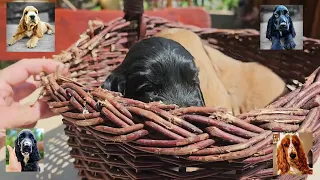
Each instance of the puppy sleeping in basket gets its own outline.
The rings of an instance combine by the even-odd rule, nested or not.
[[[233,59],[219,51],[203,43],[199,37],[194,33],[190,31],[182,29],[165,29],[159,33],[154,37],[142,40],[134,45],[129,51],[122,64],[113,71],[107,78],[102,88],[122,93],[126,97],[146,102],[159,101],[168,104],[176,104],[181,107],[188,106],[208,106],[225,107],[231,113],[235,115],[257,108],[261,108],[266,106],[284,93],[286,88],[284,81],[269,69],[257,63],[246,63]]]

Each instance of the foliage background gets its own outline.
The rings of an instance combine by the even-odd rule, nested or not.
[[[7,129],[6,132],[6,145],[10,145],[13,149],[14,147],[15,141],[20,131],[24,129]],[[38,142],[43,141],[44,139],[44,131],[43,129],[39,129],[33,128],[35,129],[30,129],[34,134],[37,141]],[[8,166],[9,162],[9,157],[8,150],[6,150],[6,163]],[[45,158],[44,157],[44,153],[43,149],[40,153],[41,159]]]

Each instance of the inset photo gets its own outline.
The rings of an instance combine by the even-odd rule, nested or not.
[[[7,145],[6,154],[6,172],[28,172],[32,171],[37,172],[44,172],[44,129],[39,129],[33,128],[35,129],[6,129],[6,147]]]
[[[299,133],[283,133],[277,132],[273,134],[273,146],[274,144],[273,153],[273,165],[274,175],[278,175],[289,174],[294,175],[313,174],[313,155],[311,150],[313,143],[312,137],[312,133],[307,132]]]
[[[260,50],[303,50],[303,5],[260,5]]]
[[[6,27],[7,52],[55,52],[55,2],[7,2],[7,6],[6,13],[7,16]]]

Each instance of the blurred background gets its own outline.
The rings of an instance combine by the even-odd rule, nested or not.
[[[40,163],[43,163],[44,155],[44,149],[43,145],[44,137],[44,130],[42,129],[38,129],[34,128],[36,129],[30,129],[34,134],[37,141],[38,147],[38,149],[40,153],[41,159]],[[17,138],[20,131],[24,129],[7,129],[6,132],[6,145],[10,145],[13,149],[15,146],[15,141]],[[6,165],[10,164],[9,163],[9,157],[8,150],[6,150]]]

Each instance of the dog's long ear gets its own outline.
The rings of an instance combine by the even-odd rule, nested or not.
[[[30,161],[39,161],[41,159],[40,154],[40,153],[37,146],[37,142],[35,138],[33,138],[32,149],[32,153],[30,155]]]
[[[296,34],[293,23],[291,17],[288,17],[290,25],[289,26],[289,31],[292,35],[294,38],[296,35]]]
[[[35,31],[35,35],[40,38],[42,38],[44,35],[43,31],[41,25],[42,27],[40,19],[38,15],[38,12],[36,16],[36,17],[38,20],[37,19],[38,23],[35,28],[34,31]]]
[[[19,22],[18,29],[16,30],[22,32],[27,30],[27,25],[25,21],[25,16],[27,12],[26,11],[25,9],[23,12],[23,14]]]
[[[282,143],[278,146],[277,151],[277,167],[279,171],[280,169],[281,173],[281,174],[285,174],[289,169],[289,167],[286,157],[286,153],[284,149],[283,143],[281,142]]]
[[[124,95],[125,91],[125,84],[126,80],[124,75],[120,74],[121,73],[112,72],[107,78],[104,83],[102,87],[103,88],[112,91],[119,92]]]
[[[21,150],[20,144],[18,138],[15,140],[15,153],[18,160],[18,162],[22,162],[23,160],[23,155],[22,155],[20,150]]]
[[[267,27],[266,36],[267,39],[271,39],[271,35],[273,30],[274,22],[274,15],[272,15],[268,21]]]

